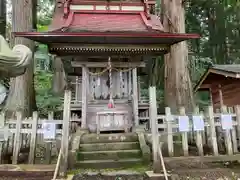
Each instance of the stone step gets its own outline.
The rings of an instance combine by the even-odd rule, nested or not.
[[[106,151],[111,150],[109,151],[114,150],[127,150],[136,149],[140,149],[140,147],[139,142],[116,142],[112,143],[99,143],[91,144],[93,143],[89,144],[80,144],[80,149],[78,150],[83,151]]]
[[[116,133],[114,134],[98,134],[100,135],[94,134],[84,134],[81,138],[81,144],[85,144],[104,143],[123,142],[138,142],[138,137],[136,133]]]
[[[91,160],[77,161],[76,166],[76,167],[80,168],[93,169],[107,169],[112,168],[110,169],[117,168],[129,168],[135,166],[139,164],[139,165],[143,164],[142,159],[138,158],[130,158],[130,159],[112,160]]]
[[[142,155],[140,150],[138,149],[134,149],[136,150],[124,150],[106,151],[95,151],[85,152],[79,151],[77,154],[77,160],[105,160],[103,159],[114,160],[124,159],[133,158],[141,158]]]

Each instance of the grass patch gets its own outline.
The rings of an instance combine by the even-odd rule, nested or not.
[[[118,168],[102,169],[84,169],[78,168],[80,169],[75,169],[69,170],[67,174],[70,175],[74,175],[78,174],[91,172],[94,173],[99,173],[99,174],[108,172],[125,171],[136,172],[141,174],[142,172],[142,174],[152,169],[151,165],[147,165],[137,164],[133,166],[128,168],[124,167],[126,168]]]

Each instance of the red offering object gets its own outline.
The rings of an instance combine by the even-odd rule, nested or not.
[[[108,103],[108,108],[113,108],[113,104],[112,103]]]

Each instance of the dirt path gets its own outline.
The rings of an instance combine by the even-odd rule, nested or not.
[[[176,174],[178,175],[180,180],[187,180],[185,179],[194,180],[214,180],[228,178],[232,180],[237,180],[240,176],[239,164],[237,163],[205,163],[184,161],[180,163],[175,163],[167,164],[167,167],[170,172],[171,170],[171,173]]]

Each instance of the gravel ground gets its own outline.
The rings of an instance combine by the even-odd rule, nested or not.
[[[218,180],[222,179],[237,180],[240,176],[239,164],[237,163],[209,163],[189,162],[185,162],[183,161],[182,163],[172,164],[167,164],[168,170],[169,170],[173,173],[178,175],[180,180],[188,180],[186,179],[193,180]]]

